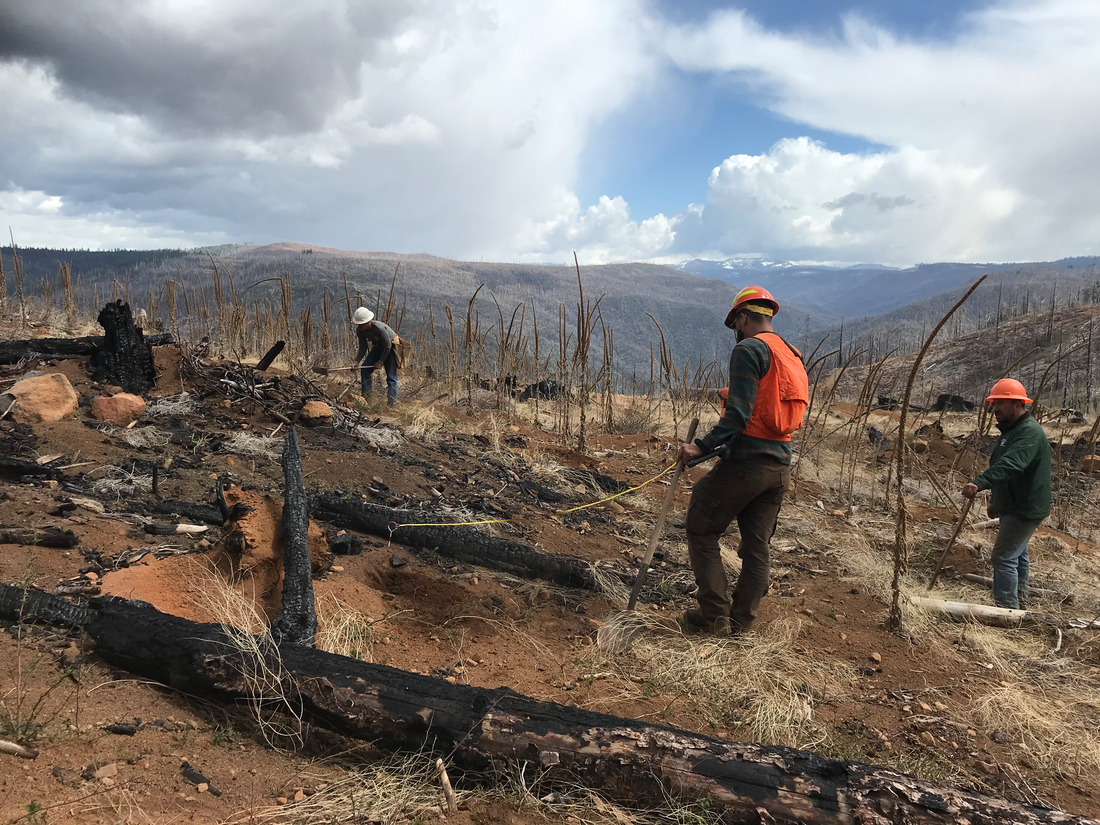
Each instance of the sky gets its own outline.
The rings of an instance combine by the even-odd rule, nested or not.
[[[582,263],[752,256],[786,260],[908,265],[936,261],[1005,262],[1097,254],[1100,241],[1100,3],[1091,0],[540,0],[80,0],[5,0],[0,9],[0,220],[19,245],[101,249],[292,241],[345,249],[434,254],[459,259],[565,263],[575,250]]]

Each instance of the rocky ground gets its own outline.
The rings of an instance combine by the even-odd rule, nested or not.
[[[358,555],[329,555],[341,528],[315,522],[310,539],[322,647],[412,671],[661,723],[741,741],[775,742],[888,766],[999,796],[1090,815],[1100,809],[1100,652],[1093,631],[991,628],[946,623],[908,607],[905,634],[884,631],[895,518],[883,505],[884,455],[862,433],[843,443],[854,408],[838,407],[804,446],[799,475],[774,541],[773,585],[756,629],[742,639],[720,640],[653,631],[631,646],[615,645],[624,599],[668,484],[665,478],[590,508],[563,512],[651,480],[671,464],[674,440],[649,433],[599,434],[579,453],[542,428],[532,408],[471,411],[425,388],[392,411],[362,402],[335,407],[338,422],[299,428],[307,490],[430,512],[442,522],[509,520],[471,527],[591,563],[599,589],[566,589],[402,546],[401,536],[365,535]],[[15,477],[0,485],[0,525],[71,530],[79,540],[72,548],[0,545],[0,581],[136,599],[196,621],[229,621],[229,605],[253,607],[237,620],[261,623],[280,607],[282,473],[277,459],[287,425],[272,418],[272,405],[245,401],[209,376],[239,369],[209,357],[196,377],[179,349],[157,347],[158,387],[137,404],[93,400],[118,393],[89,381],[82,358],[37,366],[46,376],[64,375],[74,397],[43,400],[65,413],[48,422],[18,410],[0,422],[0,455],[40,462],[78,482]],[[6,622],[0,638],[0,738],[17,739],[40,751],[33,761],[0,754],[0,819],[36,822],[325,821],[321,804],[352,775],[403,776],[396,821],[442,818],[438,784],[414,765],[378,767],[378,753],[281,719],[274,733],[246,709],[185,695],[105,665],[81,634]],[[1092,617],[1100,604],[1100,560],[1091,539],[1092,488],[1087,476],[1066,472],[1076,512],[1044,528],[1031,547],[1036,581],[1050,590],[1037,605],[1050,615]],[[509,777],[467,798],[450,821],[491,822],[601,818],[600,803],[542,797],[534,777]],[[667,625],[692,602],[682,515],[700,468],[684,473],[640,609],[653,626]],[[905,587],[916,594],[952,530],[957,510],[916,473],[909,494],[912,575]],[[160,498],[213,506],[215,484],[253,510],[224,527],[164,536],[146,534],[145,524],[189,521],[151,512],[153,467]],[[987,593],[960,575],[988,572],[989,529],[966,530],[935,596],[990,603]],[[956,434],[974,428],[973,414],[950,414],[920,435],[925,466],[952,490]],[[726,539],[731,576],[737,574],[736,531]],[[850,496],[841,475],[854,456],[857,469]],[[872,421],[888,434],[897,414],[883,412]],[[26,373],[22,367],[0,377],[1,392]]]

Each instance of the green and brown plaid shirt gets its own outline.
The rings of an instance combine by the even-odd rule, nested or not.
[[[729,392],[724,415],[710,432],[696,441],[707,453],[725,442],[730,444],[730,458],[736,460],[757,457],[766,457],[786,465],[791,463],[792,450],[790,442],[773,441],[744,435],[744,431],[752,414],[760,381],[769,370],[771,360],[769,348],[764,341],[754,338],[746,338],[735,346],[730,356],[729,373]]]

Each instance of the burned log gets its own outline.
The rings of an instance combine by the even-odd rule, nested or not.
[[[177,515],[189,521],[203,523],[216,526],[224,525],[225,519],[219,509],[213,506],[174,500],[160,499],[147,506],[150,512],[165,515]]]
[[[276,643],[307,647],[313,647],[317,626],[308,541],[309,515],[309,501],[303,486],[302,461],[295,427],[291,426],[285,439],[281,461],[285,479],[284,505],[282,511],[282,521],[284,545],[282,606],[272,625],[272,635]]]
[[[708,799],[713,810],[731,821],[802,823],[969,823],[973,825],[1063,823],[1083,825],[1097,821],[939,785],[862,763],[837,761],[792,748],[735,743],[695,733],[536,700],[503,688],[477,688],[288,644],[268,664],[280,669],[280,682],[293,691],[289,699],[313,723],[386,749],[445,755],[458,769],[475,773],[518,763],[532,765],[564,783],[580,783],[627,804],[655,804],[670,798]],[[95,599],[85,628],[103,657],[122,668],[190,693],[228,698],[254,698],[254,665],[220,625],[195,623],[120,599]],[[11,618],[24,604],[22,589],[0,584],[0,616]],[[41,601],[62,602],[39,593],[34,604],[56,615],[63,609]]]
[[[16,364],[25,359],[48,360],[63,360],[91,356],[104,345],[104,336],[88,336],[73,338],[51,338],[16,340],[0,342],[0,365]],[[151,346],[161,346],[173,343],[173,337],[169,332],[146,337],[144,341]]]
[[[0,456],[0,479],[11,481],[19,481],[25,477],[53,479],[60,479],[65,476],[59,469],[37,464],[36,462],[23,460],[4,456]]]
[[[93,379],[120,386],[127,392],[139,394],[149,391],[155,386],[156,373],[151,346],[144,338],[143,332],[134,322],[129,304],[120,299],[106,304],[97,319],[105,332],[102,343],[91,356],[89,366]]]
[[[0,527],[0,544],[10,544],[27,545],[66,549],[75,547],[79,542],[78,536],[70,530],[53,527],[35,528],[8,528]]]
[[[398,525],[392,532],[392,539],[408,546],[433,550],[444,556],[466,563],[502,571],[521,578],[537,578],[566,587],[593,588],[594,582],[588,564],[582,560],[571,556],[544,553],[527,545],[486,535],[469,528],[437,526],[400,526],[406,523],[431,523],[435,517],[428,513],[388,508],[358,500],[325,494],[312,497],[313,517],[339,526],[358,530],[387,538],[391,538],[391,527]]]

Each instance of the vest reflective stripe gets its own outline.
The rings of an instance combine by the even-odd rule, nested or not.
[[[809,397],[808,378],[799,353],[775,333],[765,332],[754,336],[768,346],[771,364],[768,371],[759,383],[753,413],[744,431],[745,435],[767,440],[786,442],[791,440],[791,434],[801,428]]]

